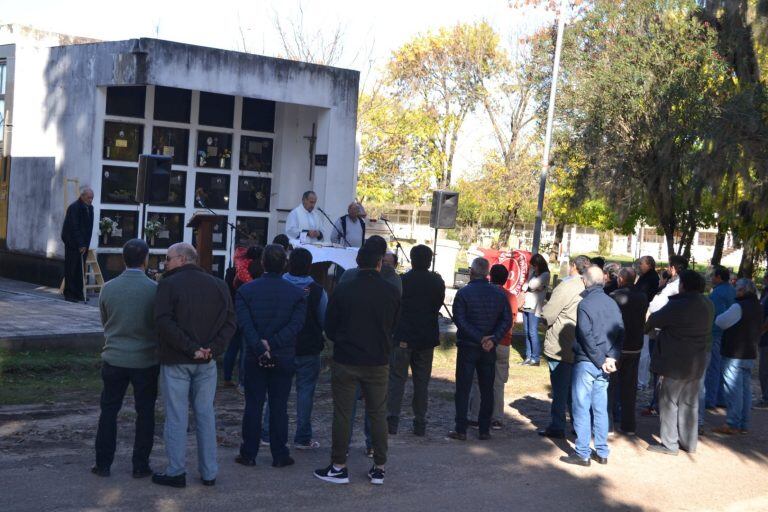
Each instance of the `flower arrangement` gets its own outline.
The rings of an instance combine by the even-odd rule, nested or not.
[[[198,150],[197,154],[198,156],[198,166],[203,167],[206,165],[207,161],[207,154],[206,152],[202,150]]]
[[[152,243],[154,243],[154,239],[162,227],[162,223],[157,220],[148,220],[145,225],[144,232],[145,239],[151,240]]]
[[[107,236],[111,234],[116,224],[114,220],[109,217],[102,217],[99,222],[99,231],[102,236]]]

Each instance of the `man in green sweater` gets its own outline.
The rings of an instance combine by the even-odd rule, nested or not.
[[[149,247],[144,240],[132,239],[123,246],[123,257],[126,269],[121,275],[108,282],[101,291],[99,303],[105,338],[105,344],[102,354],[103,363],[102,370],[103,388],[100,403],[101,411],[95,445],[96,463],[91,470],[95,475],[109,477],[116,447],[117,419],[129,382],[133,388],[136,414],[136,428],[132,461],[134,478],[141,478],[153,474],[148,463],[153,444],[155,419],[154,412],[158,389],[159,366],[157,353],[158,343],[154,325],[154,308],[157,285],[145,275]]]

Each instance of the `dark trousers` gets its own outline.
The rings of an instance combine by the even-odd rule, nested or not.
[[[636,432],[636,406],[637,382],[640,354],[622,354],[619,361],[618,371],[610,374],[608,394],[609,398],[609,418],[612,426],[614,421],[620,420],[621,430],[625,432]]]
[[[101,410],[95,444],[96,458],[96,466],[105,469],[110,468],[113,462],[116,448],[117,426],[117,416],[121,407],[129,383],[133,388],[136,414],[134,444],[132,462],[134,469],[146,469],[149,465],[149,458],[153,447],[155,418],[154,414],[158,388],[159,365],[141,369],[118,367],[104,362],[101,371],[103,386],[100,403]]]
[[[240,448],[240,455],[251,460],[257,456],[259,449],[262,426],[262,416],[265,400],[269,401],[269,415],[270,449],[274,462],[281,462],[290,455],[287,447],[288,431],[288,423],[287,406],[293,379],[294,370],[293,359],[280,359],[279,365],[274,368],[264,368],[258,365],[255,358],[248,357],[245,364],[246,369],[243,381],[245,392],[245,407],[243,416],[242,433],[243,441]]]
[[[762,401],[768,404],[768,346],[759,346],[759,379],[761,390]]]
[[[85,301],[84,293],[83,276],[84,269],[87,256],[87,251],[81,255],[78,248],[73,248],[65,246],[65,278],[64,295],[67,300]]]
[[[404,348],[397,345],[393,348],[390,358],[387,412],[388,410],[388,423],[397,429],[407,377],[409,366],[412,372],[413,388],[413,396],[412,405],[414,417],[414,427],[422,428],[426,426],[426,415],[428,403],[428,388],[432,367],[434,348],[415,350]]]
[[[676,450],[680,447],[690,452],[696,452],[698,437],[698,412],[700,379],[685,380],[671,379],[664,376],[659,387],[659,399],[660,433],[661,443],[670,450]]]
[[[370,423],[371,441],[374,454],[373,458],[376,465],[381,466],[387,463],[388,437],[386,418],[387,389],[389,369],[388,365],[374,366],[355,366],[338,363],[334,361],[331,367],[331,382],[334,410],[333,416],[331,462],[338,465],[346,464],[348,450],[351,433],[352,420],[358,387],[361,391],[365,405],[366,418]]]
[[[477,374],[478,385],[480,392],[480,407],[478,417],[479,429],[480,433],[489,433],[493,407],[494,393],[493,389],[495,373],[496,350],[486,352],[479,347],[467,347],[462,345],[458,347],[456,366],[456,387],[455,398],[456,416],[455,420],[457,433],[466,433],[467,427],[467,418],[470,394],[474,375]]]
[[[223,377],[224,381],[231,381],[233,376],[235,365],[238,361],[238,355],[240,355],[240,361],[243,357],[242,344],[243,344],[242,337],[240,330],[238,329],[235,335],[231,338],[223,358]],[[242,364],[238,364],[238,383],[242,385],[243,377]]]

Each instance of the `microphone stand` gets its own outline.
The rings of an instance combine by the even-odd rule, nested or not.
[[[251,235],[236,227],[236,225],[232,223],[227,220],[226,223],[230,229],[230,268],[234,265],[233,255],[233,251],[235,243],[234,236],[235,231],[245,237],[249,237]],[[196,202],[203,208],[212,214],[216,216],[222,216],[214,211],[210,208],[203,202],[202,198],[196,198]],[[225,220],[228,217],[224,216]]]
[[[399,249],[402,253],[406,260],[409,264],[411,263],[402,246],[392,227],[390,225],[387,218],[381,217],[380,218],[385,224],[387,226],[392,237],[396,243],[396,249]],[[443,301],[443,307],[447,312],[449,317],[452,322],[454,321],[453,317],[447,305]]]
[[[345,235],[337,228],[335,224],[326,213],[322,208],[318,207],[317,208],[329,222],[336,232],[339,234],[340,238],[344,240],[344,241],[347,245],[347,247],[352,247],[348,240],[347,240]]]

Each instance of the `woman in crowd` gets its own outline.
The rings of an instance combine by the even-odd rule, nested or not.
[[[540,254],[536,254],[531,257],[528,278],[522,289],[525,293],[523,308],[523,321],[526,344],[526,359],[520,364],[524,365],[535,366],[540,366],[541,346],[538,330],[539,321],[546,298],[546,294],[550,279],[549,269],[545,258]]]

